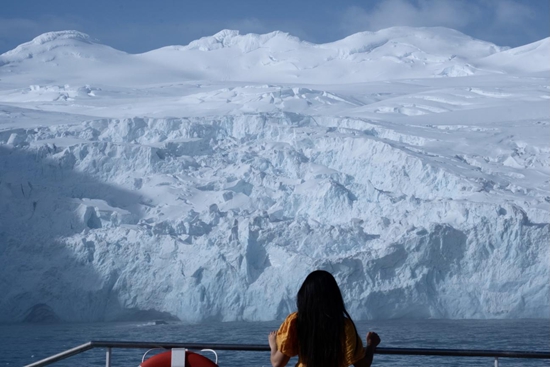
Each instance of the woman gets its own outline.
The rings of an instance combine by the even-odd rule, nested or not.
[[[326,271],[318,270],[309,274],[302,285],[297,296],[297,305],[298,311],[289,315],[277,331],[270,332],[268,340],[271,350],[271,363],[273,367],[285,367],[292,356],[299,355],[297,367],[346,367],[352,364],[356,367],[369,367],[372,362],[375,347],[380,343],[380,338],[375,332],[369,332],[366,337],[367,347],[363,348],[362,342],[357,333],[355,325],[345,308],[340,290],[333,276]]]

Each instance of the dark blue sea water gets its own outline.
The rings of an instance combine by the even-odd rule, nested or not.
[[[178,323],[159,325],[143,322],[127,323],[68,324],[50,325],[0,325],[0,367],[22,366],[92,340],[228,343],[267,344],[267,333],[279,326],[279,322],[257,322],[249,323],[237,322],[190,325]],[[361,321],[355,322],[362,337],[369,329],[378,332],[382,339],[381,347],[405,347],[418,348],[550,351],[550,320],[405,320]],[[494,358],[393,356],[377,356],[372,366],[494,366]],[[269,366],[269,354],[265,352],[219,352],[219,366]],[[91,350],[52,365],[55,366],[105,366],[105,350]],[[138,367],[144,350],[128,350],[114,349],[111,365]],[[550,360],[529,360],[500,358],[500,366],[550,366]],[[292,360],[288,365],[292,367],[296,361]]]

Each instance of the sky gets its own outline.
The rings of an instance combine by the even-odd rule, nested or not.
[[[331,42],[360,31],[375,31],[393,26],[416,26],[420,27],[443,26],[458,30],[472,37],[495,43],[500,46],[518,47],[550,36],[550,0],[325,0],[192,0],[95,0],[91,1],[65,0],[0,0],[0,54],[45,32],[74,29],[88,34],[102,43],[130,53],[140,53],[170,45],[185,45],[198,38],[214,34],[223,29],[236,29],[243,33],[266,33],[276,30],[285,31],[306,41],[317,43]]]

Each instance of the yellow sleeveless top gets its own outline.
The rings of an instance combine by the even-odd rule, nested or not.
[[[297,333],[297,314],[296,312],[289,315],[280,326],[277,333],[277,347],[280,352],[289,357],[297,356],[299,347]],[[355,330],[351,321],[346,318],[345,325],[345,362],[344,366],[349,366],[363,358],[365,354],[361,339],[360,339]],[[299,359],[295,367],[306,367],[306,364]],[[358,348],[357,344],[358,344],[362,347]]]

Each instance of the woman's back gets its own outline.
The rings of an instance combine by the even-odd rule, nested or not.
[[[358,335],[351,319],[344,318],[344,331],[343,344],[341,347],[342,362],[339,364],[328,364],[331,363],[340,363],[328,360],[319,362],[313,361],[309,364],[316,366],[321,362],[320,366],[349,366],[362,359],[365,353],[361,339]],[[282,353],[290,357],[299,355],[299,360],[297,366],[302,367],[308,364],[299,353],[300,347],[299,347],[297,327],[298,313],[296,312],[289,315],[281,325],[276,335],[277,349]],[[313,349],[319,356],[324,357],[328,353],[322,353],[323,347],[319,345]]]
[[[301,359],[307,364],[322,367],[342,366],[344,361],[345,323],[345,317],[351,320],[345,308],[342,295],[334,277],[329,272],[319,270],[310,273],[302,285],[297,296],[298,317],[297,322],[297,333]]]
[[[297,304],[298,312],[289,315],[278,331],[270,334],[269,341],[272,353],[271,360],[273,366],[285,366],[291,356],[299,355],[299,362],[297,366],[336,367],[348,366],[360,361],[366,360],[367,356],[352,320],[345,308],[344,302],[339,288],[333,276],[326,271],[318,270],[309,274],[303,283],[297,295]],[[372,360],[372,349],[369,355],[368,366]]]

